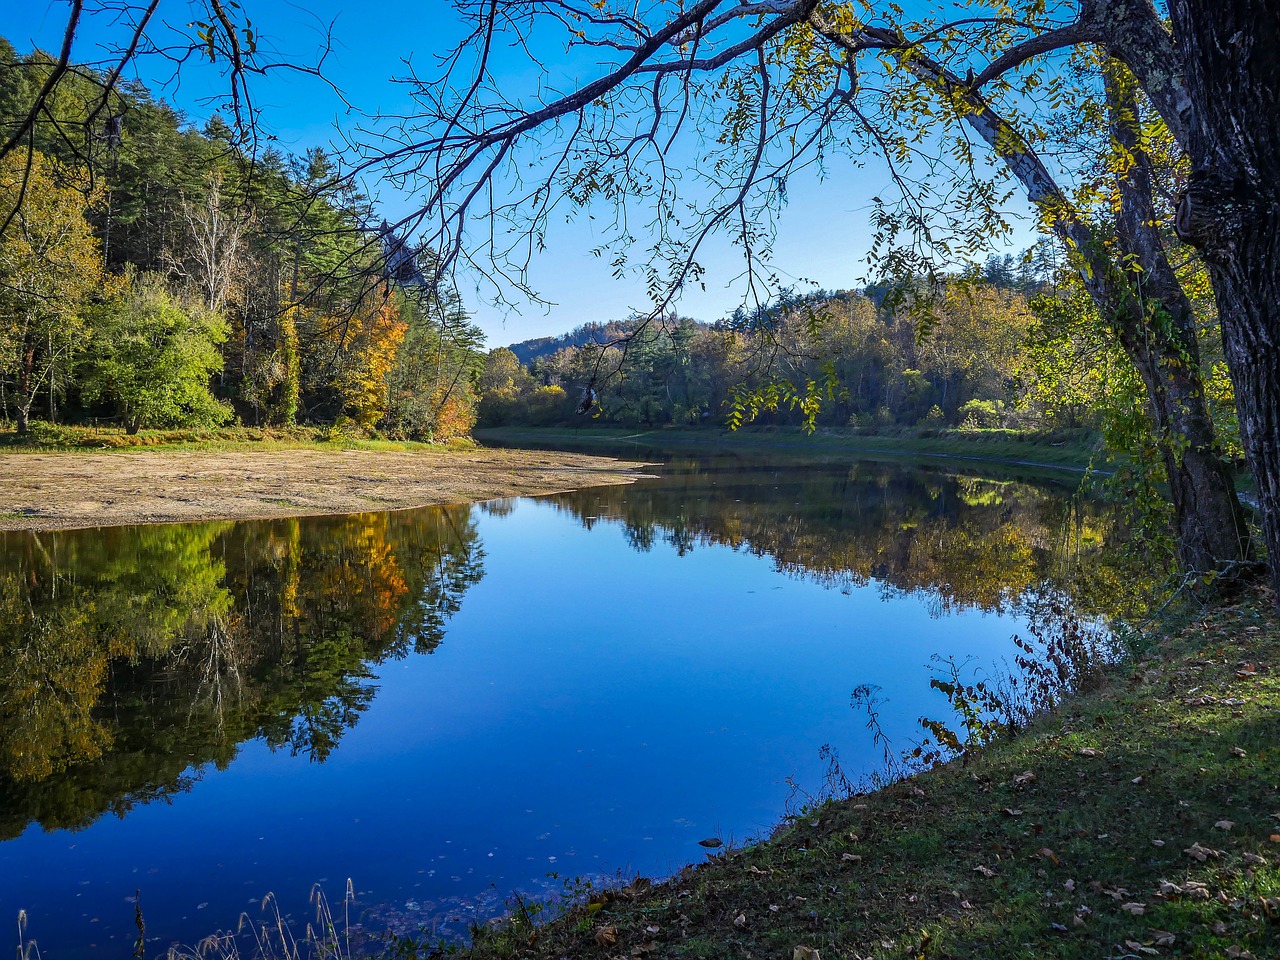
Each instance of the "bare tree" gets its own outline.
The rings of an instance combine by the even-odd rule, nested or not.
[[[215,172],[207,178],[206,190],[203,198],[183,198],[179,209],[177,238],[173,247],[164,254],[170,268],[196,291],[210,311],[221,311],[245,280],[249,267],[248,235],[252,224],[251,213],[228,203],[223,194],[221,176]]]

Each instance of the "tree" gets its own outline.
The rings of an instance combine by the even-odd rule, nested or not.
[[[220,314],[196,302],[184,303],[169,292],[160,277],[148,275],[136,280],[128,291],[92,311],[83,390],[88,401],[107,400],[113,403],[123,418],[126,431],[133,435],[142,427],[157,427],[220,424],[231,418],[231,408],[212,397],[209,379],[222,369],[223,359],[217,347],[228,338],[228,324]]]
[[[101,247],[84,215],[97,194],[91,192],[88,200],[74,182],[77,173],[57,166],[35,152],[28,159],[14,154],[0,161],[0,202],[17,205],[17,195],[25,195],[9,229],[0,234],[0,363],[1,391],[12,394],[18,432],[27,431],[32,407],[43,388],[49,391],[51,409],[60,373],[65,374],[81,341],[82,313],[89,298],[104,282]]]
[[[577,204],[646,205],[655,237],[644,270],[659,314],[685,284],[700,280],[699,248],[712,233],[725,230],[743,250],[749,273],[757,277],[771,219],[785,202],[787,180],[809,166],[874,152],[888,162],[902,199],[877,211],[877,256],[890,274],[936,276],[935,260],[977,254],[1007,228],[1001,205],[1011,179],[1028,195],[1044,226],[1069,250],[1092,298],[1143,379],[1175,509],[1181,558],[1191,570],[1234,569],[1252,556],[1248,532],[1207,416],[1189,302],[1170,263],[1173,245],[1149,155],[1152,118],[1162,123],[1193,169],[1179,209],[1180,234],[1203,251],[1210,267],[1271,554],[1280,557],[1280,265],[1279,132],[1258,122],[1280,95],[1280,62],[1263,51],[1275,50],[1280,24],[1268,0],[1230,0],[1226,11],[1203,0],[1174,0],[1170,28],[1150,0],[1082,0],[1069,19],[1037,0],[965,10],[964,19],[909,18],[897,4],[704,0],[684,6],[501,0],[469,6],[477,68],[460,84],[466,46],[449,59],[443,85],[418,87],[427,109],[394,131],[395,148],[369,144],[369,161],[402,178],[429,169],[423,214],[452,256],[478,254],[465,246],[465,224],[478,216],[518,219],[538,238],[562,196]],[[490,54],[513,31],[522,49],[541,50],[543,23],[565,31],[568,44],[606,59],[598,77],[557,98],[515,104],[498,86]],[[1062,70],[1064,50],[1083,51],[1078,91],[1107,106],[1099,134],[1084,141],[1084,163],[1103,174],[1107,190],[1077,190],[1073,168],[1052,160],[1051,105],[1073,96]],[[479,250],[518,277],[528,261],[504,245]],[[613,239],[623,265],[634,216],[619,216]],[[526,186],[503,188],[501,175],[518,171]],[[681,133],[698,138],[699,147],[679,146]],[[432,94],[441,88],[461,91],[454,99]]]
[[[223,176],[216,169],[207,177],[201,198],[183,198],[180,205],[177,234],[172,250],[166,252],[167,265],[200,295],[209,311],[220,311],[244,282],[249,268],[248,249],[250,218],[247,212],[237,208],[224,197]]]

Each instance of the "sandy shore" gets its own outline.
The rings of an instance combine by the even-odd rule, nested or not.
[[[0,454],[0,530],[46,530],[126,524],[366,512],[559,492],[590,486],[631,482],[644,475],[641,464],[575,453],[479,448],[472,450],[392,452],[354,450],[182,451],[105,454]]]

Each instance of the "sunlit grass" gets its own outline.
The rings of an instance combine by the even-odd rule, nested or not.
[[[35,422],[27,434],[19,434],[11,429],[0,428],[0,452],[100,452],[153,450],[204,450],[216,452],[309,449],[325,450],[346,449],[381,451],[421,451],[471,447],[474,443],[466,438],[442,443],[390,440],[357,428],[313,427],[270,428],[240,427],[143,430],[132,436],[118,428],[56,425]]]

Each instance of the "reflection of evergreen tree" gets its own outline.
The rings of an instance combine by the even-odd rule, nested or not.
[[[186,791],[205,763],[223,767],[233,759],[240,743],[259,736],[272,746],[323,761],[372,701],[371,666],[412,651],[431,652],[443,639],[446,620],[460,609],[462,595],[483,576],[483,556],[470,506],[404,512],[239,524],[174,525],[46,534],[0,534],[0,835],[14,836],[34,820],[49,828],[85,826],[106,811],[122,813],[134,805]]]

